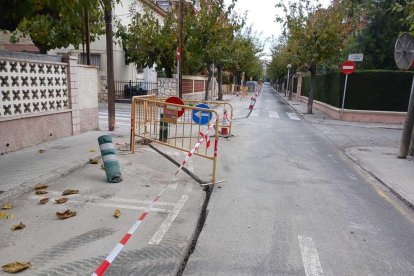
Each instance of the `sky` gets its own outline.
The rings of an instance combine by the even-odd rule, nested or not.
[[[272,35],[276,38],[281,34],[281,28],[280,24],[275,22],[277,11],[276,6],[277,0],[237,0],[235,9],[241,14],[248,10],[247,21],[248,25],[253,25],[253,29],[259,34],[261,33],[260,38],[262,42],[265,42],[264,49],[265,54],[270,56],[271,40]],[[328,6],[332,0],[322,0],[320,1],[323,6]],[[232,0],[225,0],[225,4],[230,4]],[[284,0],[284,2],[288,3],[288,0]],[[266,41],[267,37],[269,39]]]

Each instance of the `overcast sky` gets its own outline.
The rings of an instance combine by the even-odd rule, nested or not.
[[[266,42],[264,50],[266,53],[270,55],[271,40],[269,39],[273,36],[278,37],[281,33],[281,26],[277,23],[275,21],[277,11],[275,7],[277,0],[237,0],[236,6],[236,10],[240,13],[248,12],[247,23],[254,26],[252,27],[259,33],[263,33],[260,37],[263,42],[268,38],[269,38],[268,42]],[[324,6],[328,6],[331,0],[322,0],[320,1]],[[224,0],[227,4],[231,3],[231,0]],[[287,3],[289,1],[283,0]]]

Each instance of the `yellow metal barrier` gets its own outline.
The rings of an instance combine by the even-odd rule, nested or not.
[[[192,154],[213,161],[212,185],[216,182],[217,158],[219,134],[218,136],[219,122],[219,116],[216,110],[200,108],[191,106],[166,103],[157,99],[155,95],[148,96],[141,96],[133,97],[131,109],[131,151],[135,153],[135,141],[136,137],[167,146],[179,150],[186,152],[191,156]],[[198,124],[193,120],[194,116],[211,118],[210,122],[204,125]],[[209,147],[207,142],[210,138],[207,129],[211,129],[214,133],[214,143]],[[191,153],[197,143],[203,136],[206,139],[198,149],[193,153]]]
[[[200,100],[186,99],[182,99],[186,106],[187,105],[194,106],[200,103],[203,103],[208,105],[213,109],[218,110],[218,113],[221,114],[222,118],[223,119],[219,121],[219,131],[221,131],[222,136],[231,137],[232,131],[233,118],[234,110],[233,106],[229,103],[224,101],[210,101]],[[164,101],[168,98],[161,97],[155,98],[159,101]]]
[[[203,103],[208,105],[213,109],[217,109],[222,116],[222,120],[219,121],[219,125],[218,126],[220,130],[222,135],[225,136],[231,137],[233,118],[233,107],[230,103],[222,101],[207,101],[187,100],[183,100],[186,105],[195,105],[199,103]]]
[[[242,100],[246,98],[248,94],[248,87],[246,86],[241,86],[240,91],[241,89],[241,93],[240,100]]]

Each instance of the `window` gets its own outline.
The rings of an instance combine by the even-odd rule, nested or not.
[[[99,71],[101,70],[101,55],[99,54],[90,54],[90,59],[91,65],[93,65],[97,66]],[[78,63],[81,64],[86,64],[86,54],[81,53],[78,57]]]

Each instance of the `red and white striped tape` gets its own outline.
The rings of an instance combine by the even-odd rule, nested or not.
[[[211,124],[205,134],[201,133],[199,134],[202,136],[191,151],[188,153],[184,161],[183,160],[179,168],[175,173],[176,176],[180,170],[187,164],[188,160],[192,157],[194,153],[202,143],[208,136],[210,131],[215,125],[218,118],[217,118],[213,121],[215,122]],[[215,145],[215,157],[216,155],[217,140],[216,138]]]
[[[121,240],[113,249],[92,275],[93,276],[99,276],[104,275],[104,274],[114,260],[121,251],[128,241],[144,220],[152,209],[156,202],[159,200],[169,184],[166,184],[162,190],[155,198],[128,231]]]
[[[231,121],[229,117],[228,116],[227,110],[224,110],[224,122],[225,126],[226,126],[230,125]]]

